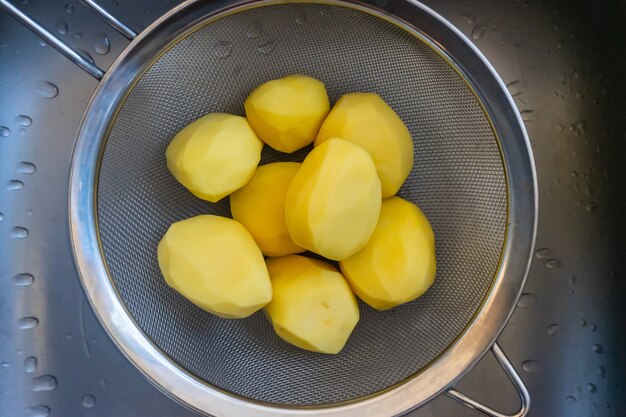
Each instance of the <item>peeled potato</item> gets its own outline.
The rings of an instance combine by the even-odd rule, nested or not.
[[[211,113],[197,120],[186,127],[177,134],[168,146],[166,153],[167,166],[177,180],[199,198],[213,202],[217,201],[246,184],[253,174],[260,160],[262,143],[251,128],[245,118],[238,116],[220,113]]]
[[[158,263],[167,283],[189,300],[204,310],[225,318],[243,318],[262,308],[272,299],[272,288],[263,256],[250,234],[239,222],[228,218],[211,215],[201,215],[172,224],[158,245]]]
[[[377,226],[370,240],[364,248],[354,255],[340,262],[340,268],[355,293],[366,303],[378,310],[385,310],[415,299],[420,296],[433,284],[436,270],[434,235],[430,224],[420,209],[415,205],[398,197],[392,197],[383,201]]]
[[[413,166],[413,142],[409,131],[403,122],[390,106],[381,99],[377,94],[369,93],[351,93],[343,96],[335,105],[322,125],[315,141],[316,147],[332,137],[340,137],[360,145],[368,151],[374,160],[381,183],[383,198],[390,197],[396,193],[408,176]]]
[[[254,175],[248,183],[230,196],[230,205],[233,218],[243,224],[254,238],[265,256],[284,256],[289,254],[302,252],[305,250],[295,244],[288,233],[285,217],[285,200],[288,187],[301,165],[294,162],[280,162],[259,166]]]
[[[300,348],[316,352],[335,354],[343,348],[359,319],[359,311],[355,296],[341,274],[327,263],[297,255],[291,255],[287,257],[268,259],[267,266],[271,279],[274,295],[272,301],[265,307],[265,311],[270,319],[277,334],[284,340]]]
[[[381,204],[381,187],[374,163],[367,151],[351,142],[337,138],[331,138],[312,150],[303,162],[301,167],[294,177],[288,189],[285,204],[285,213],[287,228],[294,242],[298,245],[332,260],[342,260],[352,255],[365,246],[376,226]]]
[[[323,121],[330,109],[329,99],[323,83],[311,77],[300,75],[292,75],[284,78],[266,82],[254,90],[245,101],[244,106],[249,123],[261,139],[271,147],[282,152],[291,153],[313,142]]]

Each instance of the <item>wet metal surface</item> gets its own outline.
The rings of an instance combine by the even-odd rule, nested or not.
[[[430,1],[426,3],[450,20],[482,50],[505,81],[525,121],[533,146],[539,179],[540,211],[537,251],[522,299],[499,341],[528,386],[532,397],[531,417],[626,416],[623,375],[626,368],[623,330],[625,278],[624,166],[626,162],[626,88],[623,80],[626,6],[625,2],[505,1]],[[67,228],[67,197],[70,157],[78,125],[96,82],[4,13],[0,14],[0,287],[0,415],[15,416],[196,416],[154,388],[118,351],[102,330],[84,298],[73,266]],[[23,0],[15,3],[105,69],[129,42],[77,1]],[[505,412],[516,409],[517,395],[489,354],[456,388]],[[178,2],[161,0],[128,2],[103,0],[102,4],[133,29],[140,30]],[[443,396],[410,416],[476,416]]]

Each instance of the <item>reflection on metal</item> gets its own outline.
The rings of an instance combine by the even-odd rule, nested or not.
[[[129,40],[133,40],[138,34],[111,14],[94,0],[80,0],[82,3],[96,11],[103,19]]]
[[[522,380],[510,361],[504,353],[498,343],[495,343],[492,348],[492,352],[506,374],[513,384],[520,397],[521,403],[519,410],[513,414],[507,414],[501,413],[477,401],[454,389],[450,389],[446,394],[451,398],[468,407],[492,417],[523,417],[527,415],[530,405],[530,396],[528,391]]]

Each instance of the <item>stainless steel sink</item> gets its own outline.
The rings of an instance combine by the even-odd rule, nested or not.
[[[626,416],[626,388],[621,376],[626,369],[624,328],[626,285],[625,193],[626,175],[626,84],[622,73],[626,70],[626,1],[593,2],[488,0],[479,1],[431,0],[425,2],[448,19],[474,41],[504,79],[526,123],[536,160],[540,193],[538,248],[524,292],[514,315],[499,340],[531,391],[531,417]],[[100,327],[84,297],[73,264],[69,242],[67,213],[69,164],[78,125],[96,82],[3,12],[0,14],[0,416],[196,416],[154,388],[118,351]],[[21,0],[18,5],[63,39],[88,53],[100,67],[107,68],[129,42],[75,0]],[[458,385],[461,390],[503,411],[516,410],[517,395],[493,358],[489,355]],[[102,1],[103,5],[137,31],[142,29],[179,1],[137,0],[132,2]],[[409,415],[414,417],[478,415],[443,396]]]

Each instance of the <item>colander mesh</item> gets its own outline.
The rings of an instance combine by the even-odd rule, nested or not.
[[[504,239],[507,204],[505,177],[496,137],[476,97],[450,65],[421,40],[383,19],[339,6],[304,4],[283,4],[252,9],[227,16],[191,34],[159,58],[132,89],[114,121],[103,156],[99,179],[97,209],[103,251],[112,279],[128,309],[143,331],[173,360],[199,378],[222,389],[251,399],[292,406],[336,403],[376,393],[415,374],[442,353],[463,331],[487,294],[498,265]],[[166,285],[158,269],[155,247],[171,223],[202,213],[229,215],[228,198],[216,205],[195,198],[170,176],[163,155],[172,136],[187,124],[210,111],[243,114],[243,102],[249,92],[264,81],[295,73],[307,74],[324,81],[333,103],[346,92],[364,91],[379,93],[405,121],[415,141],[415,166],[399,195],[421,206],[435,230],[438,267],[436,283],[422,298],[387,312],[378,312],[361,303],[361,320],[344,350],[338,355],[321,355],[297,349],[278,339],[262,312],[244,320],[223,320],[200,310]],[[303,160],[305,150],[289,156],[265,148],[263,162],[278,160]]]

